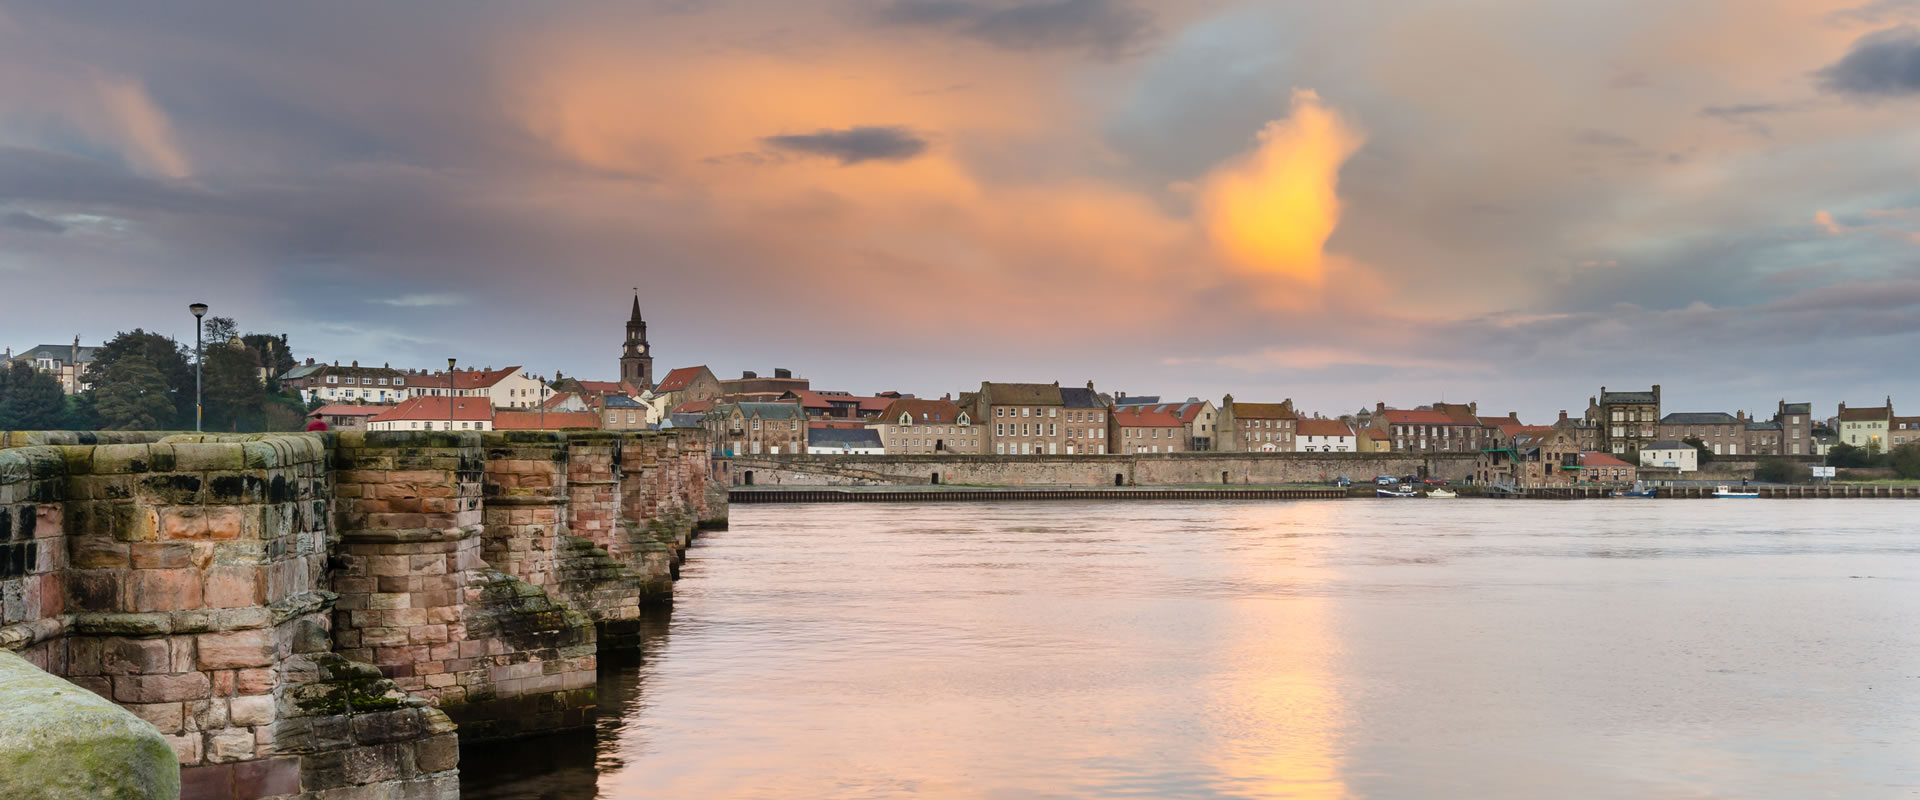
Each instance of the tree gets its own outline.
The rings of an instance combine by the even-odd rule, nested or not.
[[[1888,463],[1899,477],[1909,479],[1920,479],[1920,442],[1910,442],[1896,447],[1886,456]]]
[[[203,324],[202,339],[207,346],[228,344],[231,340],[239,337],[238,326],[234,319],[226,317],[207,317]]]
[[[113,363],[95,386],[95,405],[104,427],[113,430],[160,430],[170,426],[177,413],[171,391],[163,374],[151,363],[141,358],[122,358]]]
[[[86,379],[93,404],[98,407],[102,390],[107,388],[117,365],[130,359],[142,361],[155,370],[171,393],[170,401],[174,412],[155,426],[161,429],[183,427],[179,424],[182,419],[190,428],[193,417],[194,369],[184,346],[170,338],[136,328],[130,332],[122,332],[106,343],[97,351],[95,360],[88,369]]]
[[[1860,468],[1878,466],[1881,458],[1875,446],[1861,447],[1845,443],[1838,443],[1833,446],[1828,454],[1828,465],[1844,468]]]
[[[1794,462],[1779,458],[1764,459],[1756,468],[1754,476],[1756,480],[1774,483],[1796,483],[1811,474],[1807,469]]]
[[[254,352],[259,363],[268,368],[270,387],[273,382],[297,365],[288,345],[288,338],[286,334],[279,335],[256,333],[249,333],[242,337],[242,341],[248,349]]]
[[[1696,436],[1684,438],[1683,442],[1695,448],[1697,452],[1697,460],[1698,466],[1703,467],[1710,463],[1713,458],[1713,453],[1703,440]]]
[[[263,388],[257,376],[258,365],[252,352],[244,347],[223,343],[207,347],[203,394],[205,427],[238,432],[244,426],[250,429],[258,428],[258,411],[265,398]]]
[[[58,379],[49,374],[41,372],[25,361],[17,361],[0,371],[0,430],[49,430],[62,428],[65,420],[66,397]]]

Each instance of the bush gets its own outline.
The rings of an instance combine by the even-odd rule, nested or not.
[[[1887,456],[1887,465],[1891,467],[1899,477],[1906,479],[1920,479],[1920,441],[1901,445],[1893,449]]]
[[[1759,481],[1774,483],[1797,483],[1810,478],[1811,471],[1805,467],[1787,459],[1769,458],[1760,462],[1755,469],[1754,478]]]

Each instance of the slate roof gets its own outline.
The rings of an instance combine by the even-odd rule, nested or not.
[[[1017,383],[989,383],[986,387],[990,405],[1064,405],[1061,387],[1054,384]]]
[[[1693,449],[1693,446],[1682,441],[1674,440],[1660,440],[1649,443],[1642,448],[1644,450],[1670,450]]]
[[[21,359],[34,360],[46,358],[66,365],[73,357],[73,344],[43,344],[27,350],[15,353],[12,357],[17,360]],[[79,351],[80,363],[92,363],[95,359],[95,352],[100,348],[92,346],[80,346]]]
[[[1787,403],[1784,407],[1785,413],[1790,414],[1811,415],[1811,403]]]
[[[279,380],[293,380],[303,378],[313,374],[319,371],[329,365],[321,364],[301,364],[291,369],[279,376]]]
[[[1673,425],[1733,425],[1741,422],[1736,416],[1722,412],[1674,412],[1666,415],[1660,420],[1660,424]]]
[[[883,445],[878,432],[864,427],[850,428],[813,428],[808,434],[808,447],[840,447],[882,449]]]
[[[673,413],[668,415],[668,419],[662,428],[695,428],[702,427],[702,413]]]
[[[900,398],[894,400],[882,410],[876,422],[888,424],[898,424],[902,414],[912,415],[913,424],[955,424],[962,409],[957,405],[949,401],[913,398]]]
[[[1780,423],[1772,421],[1750,421],[1745,425],[1745,429],[1749,431],[1768,430],[1781,430],[1782,427]]]
[[[1599,403],[1603,405],[1610,404],[1654,404],[1659,401],[1651,391],[1609,391],[1600,393]]]
[[[613,394],[605,396],[602,400],[605,408],[632,409],[646,408],[644,404],[633,398],[622,394]]]
[[[1097,392],[1091,389],[1074,387],[1063,387],[1058,390],[1064,407],[1078,409],[1105,408],[1106,404]]]
[[[1114,406],[1147,405],[1155,405],[1160,403],[1160,396],[1127,396],[1114,399]]]

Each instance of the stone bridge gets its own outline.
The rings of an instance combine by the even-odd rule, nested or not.
[[[1459,482],[1472,476],[1479,455],[1471,453],[1249,453],[1195,452],[1154,454],[1013,456],[991,455],[810,455],[742,456],[720,459],[721,476],[731,485],[792,485],[815,486],[944,484],[1035,487],[1279,485],[1325,482],[1341,475],[1363,483],[1378,475],[1437,477]]]
[[[635,645],[644,606],[669,601],[678,565],[697,528],[725,526],[726,500],[701,432],[340,433],[237,436],[141,433],[0,433],[0,646],[150,722],[174,749],[185,798],[458,798],[458,743],[589,725],[595,703],[596,653]]]

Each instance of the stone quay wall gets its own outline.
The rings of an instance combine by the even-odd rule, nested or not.
[[[920,485],[936,483],[962,485],[1037,487],[1110,487],[1118,485],[1169,486],[1269,485],[1323,483],[1344,475],[1357,483],[1370,481],[1376,475],[1436,477],[1458,482],[1472,476],[1478,454],[1350,453],[1196,453],[1048,456],[936,455],[793,455],[720,458],[727,485],[756,485],[844,486],[865,485]]]
[[[151,726],[174,752],[185,798],[457,798],[459,742],[590,725],[597,651],[631,642],[643,604],[670,598],[671,576],[697,524],[724,525],[725,491],[713,478],[703,433],[688,432],[606,434],[405,432],[255,435],[0,432],[0,649],[117,704]]]

